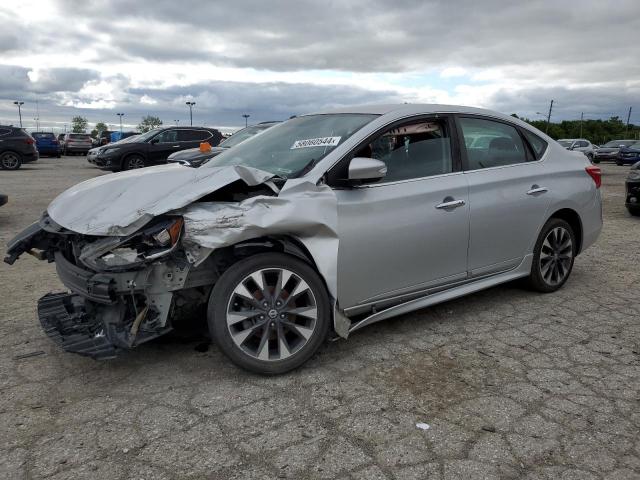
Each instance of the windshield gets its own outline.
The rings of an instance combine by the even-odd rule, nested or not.
[[[319,161],[358,130],[374,119],[377,115],[361,114],[324,114],[298,117],[277,125],[229,150],[225,151],[204,165],[204,168],[233,165],[242,165],[267,171],[284,178],[293,177],[299,174],[305,169]]]
[[[602,147],[611,148],[617,148],[621,146],[621,145],[628,146],[634,143],[636,141],[634,140],[614,140],[609,142],[608,142]]]
[[[560,145],[566,148],[571,147],[572,143],[573,145],[573,140],[558,140],[558,143],[560,143]]]
[[[136,137],[135,136],[135,141],[138,142],[145,142],[150,139],[154,136],[159,133],[160,129],[153,129]]]
[[[237,145],[247,139],[263,131],[272,126],[273,125],[256,125],[254,126],[247,127],[236,132],[228,138],[219,144],[220,147],[230,148],[231,147]]]

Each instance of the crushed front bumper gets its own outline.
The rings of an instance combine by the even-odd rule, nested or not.
[[[37,308],[39,320],[45,333],[57,344],[67,351],[91,357],[95,359],[108,359],[116,357],[118,349],[106,335],[104,325],[92,315],[84,299],[78,295],[66,293],[50,293],[39,299]]]

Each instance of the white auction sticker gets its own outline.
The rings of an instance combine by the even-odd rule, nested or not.
[[[316,147],[322,147],[327,146],[334,147],[338,145],[341,139],[341,136],[325,137],[300,140],[296,140],[290,149],[294,149]]]

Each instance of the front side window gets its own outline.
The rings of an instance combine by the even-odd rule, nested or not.
[[[480,118],[460,117],[460,124],[467,154],[467,170],[473,170],[524,163],[528,160],[524,143],[516,128],[505,123]],[[490,137],[490,140],[477,144],[476,137]]]
[[[277,125],[225,151],[205,164],[202,168],[213,168],[221,166],[242,165],[267,171],[284,178],[288,178],[303,175],[314,165],[364,126],[374,120],[378,115],[360,114],[321,114],[297,117]]]
[[[158,143],[168,143],[177,142],[178,140],[178,135],[176,130],[167,130],[158,134],[154,139],[157,139]]]
[[[369,157],[383,161],[387,167],[387,174],[380,182],[389,182],[420,178],[452,172],[452,162],[450,140],[445,122],[428,120],[402,125],[389,130],[355,153],[355,157]]]

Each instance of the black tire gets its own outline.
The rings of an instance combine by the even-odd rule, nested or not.
[[[144,157],[138,154],[133,154],[124,158],[122,162],[122,170],[130,170],[140,168],[147,166]]]
[[[534,290],[544,293],[548,293],[556,291],[565,284],[571,273],[575,258],[577,245],[575,234],[568,222],[558,218],[551,218],[543,227],[534,247],[534,255],[530,274],[528,278],[528,286]],[[558,257],[553,258],[554,255],[549,255],[549,250],[545,243],[549,235],[556,229],[562,229],[567,232],[570,239],[570,258],[568,262]],[[553,272],[559,262],[560,264],[557,269],[559,273],[556,282]],[[560,249],[563,254],[568,253],[567,248]],[[548,277],[550,269],[552,271],[551,276]],[[539,259],[544,255],[543,262]],[[547,265],[548,261],[552,264]]]
[[[0,154],[0,168],[4,170],[16,170],[20,168],[22,164],[22,160],[21,155],[17,153],[12,151],[7,151]]]
[[[61,158],[61,154],[59,152],[57,155],[56,153],[56,158],[59,158],[57,159]]]
[[[296,368],[306,362],[318,349],[327,337],[332,317],[329,297],[324,284],[320,277],[310,265],[292,256],[274,252],[255,254],[232,265],[219,279],[210,294],[207,318],[212,338],[233,363],[244,369],[257,373],[269,375],[281,374]],[[300,310],[298,302],[300,298],[309,302],[315,310],[315,321],[311,316],[281,313],[293,308]],[[247,305],[254,314],[229,326],[227,320],[229,313],[245,311],[238,307],[239,302]],[[253,300],[246,304],[234,291],[245,283],[259,287],[251,293]],[[269,276],[284,277],[284,273],[279,273],[281,269],[293,274],[279,290],[280,295],[275,295],[276,286],[271,290]],[[266,275],[260,274],[271,298],[262,296],[258,283],[251,284],[250,274],[267,270]],[[240,333],[254,332],[240,340],[233,339],[230,331],[236,327]],[[303,328],[299,321],[307,322],[305,328],[309,337],[302,336],[296,327],[291,331],[288,325]],[[284,355],[280,344],[280,334],[287,340]],[[277,299],[287,299],[284,305],[280,303],[281,310],[276,311]],[[256,358],[265,350],[260,347],[265,344],[267,359]],[[298,280],[306,282],[299,294],[295,292],[299,287]],[[292,298],[295,302],[293,307],[287,304]],[[287,334],[293,341],[286,339]]]
[[[616,165],[619,166],[623,166],[624,164],[623,162],[617,161],[616,160]]]
[[[627,209],[631,216],[640,216],[640,206],[636,207],[627,205]]]

